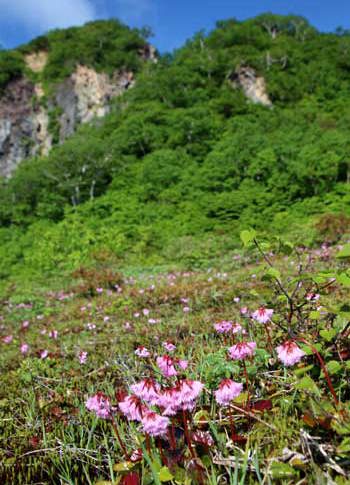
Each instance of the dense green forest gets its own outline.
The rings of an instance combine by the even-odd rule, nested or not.
[[[248,227],[303,239],[308,243],[319,242],[334,224],[347,225],[350,212],[350,107],[348,102],[350,87],[350,34],[340,29],[334,33],[320,33],[301,17],[266,14],[243,22],[232,19],[218,22],[212,33],[199,32],[176,52],[160,56],[157,63],[141,66],[136,51],[144,44],[147,33],[129,29],[115,21],[95,22],[81,28],[54,31],[15,51],[0,51],[0,89],[25,71],[22,54],[43,48],[49,51],[49,62],[41,75],[47,86],[69,74],[78,62],[109,72],[127,66],[138,72],[136,86],[114,102],[112,113],[102,120],[83,127],[65,143],[53,149],[48,157],[35,158],[23,162],[9,181],[2,180],[0,196],[0,275],[6,281],[53,276],[105,259],[121,266],[162,265],[181,261],[188,266],[206,265],[210,255],[235,249],[240,229]],[[249,66],[265,79],[271,107],[252,103],[232,81],[239,66]]]
[[[90,22],[82,27],[73,27],[66,29],[57,29],[37,38],[15,50],[9,51],[0,51],[0,94],[11,80],[25,75],[31,77],[39,77],[47,89],[53,84],[63,80],[71,74],[78,63],[94,68],[99,72],[105,72],[111,74],[117,69],[122,68],[131,69],[136,72],[141,68],[141,61],[137,51],[145,45],[145,39],[149,34],[148,30],[131,29],[116,20]],[[36,75],[25,66],[24,55],[44,50],[48,55],[48,61],[42,73]]]

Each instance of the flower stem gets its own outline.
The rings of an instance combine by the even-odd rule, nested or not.
[[[194,459],[196,459],[196,455],[194,450],[193,447],[189,432],[187,418],[185,411],[183,409],[182,414],[183,422],[184,426],[184,430],[186,441],[192,457]]]
[[[117,439],[122,450],[127,459],[129,459],[130,458],[126,448],[121,438],[118,430],[118,426],[113,415],[111,413],[111,418],[112,426],[116,435]]]
[[[315,347],[306,340],[302,338],[300,338],[296,340],[298,340],[303,343],[309,346],[309,347],[316,356],[319,361],[320,364],[322,369],[329,389],[333,397],[336,407],[339,403],[339,401],[333,386],[328,372],[325,363],[323,359]]]
[[[250,400],[250,387],[248,374],[245,361],[243,359],[243,366],[245,378],[246,379],[247,395],[246,405],[247,409],[249,408]]]

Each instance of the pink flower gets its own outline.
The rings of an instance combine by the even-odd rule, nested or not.
[[[40,353],[40,357],[41,359],[45,359],[48,355],[48,350],[44,349],[46,350],[42,350]]]
[[[176,346],[170,342],[166,341],[167,342],[163,342],[163,344],[162,344],[165,349],[169,352],[173,352],[176,348]]]
[[[290,340],[275,348],[277,352],[279,358],[285,366],[291,366],[299,362],[306,353],[300,349],[295,342]]]
[[[21,327],[23,329],[27,329],[29,326],[29,321],[25,320],[27,321],[23,321]]]
[[[218,333],[222,334],[224,333],[228,333],[231,331],[232,327],[232,322],[228,321],[221,321],[221,322],[214,324],[214,327],[217,332]]]
[[[189,313],[190,312],[190,308],[186,306],[184,307],[183,308],[183,312],[185,313]]]
[[[167,388],[162,391],[159,395],[156,404],[162,408],[163,408],[163,414],[166,416],[172,416],[176,414],[180,408],[180,398],[179,387],[177,386],[175,387]]]
[[[231,359],[235,360],[239,360],[244,359],[253,355],[254,355],[256,347],[256,343],[254,342],[239,342],[228,349]]]
[[[235,303],[238,303],[240,300],[240,298],[238,297],[236,297],[233,299]]]
[[[99,294],[103,293],[103,288],[99,287],[100,288],[96,288],[96,292]]]
[[[318,301],[320,297],[320,295],[312,292],[311,292],[306,295],[306,299],[309,301]]]
[[[92,323],[87,323],[86,328],[89,330],[94,330],[96,327],[96,325]]]
[[[156,404],[162,408],[164,416],[171,416],[176,415],[177,412],[181,410],[192,410],[195,406],[195,402],[202,391],[204,386],[201,382],[187,379],[180,381],[173,387],[165,389],[159,394]]]
[[[20,348],[20,352],[24,355],[27,353],[28,353],[29,349],[29,345],[26,343],[22,343],[24,344],[21,344]]]
[[[231,400],[235,398],[241,393],[243,388],[243,384],[234,381],[230,379],[223,379],[220,384],[218,390],[215,391],[215,396],[216,400],[219,404],[224,406],[229,404]]]
[[[232,326],[232,334],[240,333],[242,330],[242,326],[238,323],[234,323]]]
[[[104,322],[108,322],[110,319],[110,317],[108,316],[104,316],[103,320]]]
[[[163,436],[166,434],[169,424],[169,418],[159,415],[151,411],[147,411],[141,421],[144,432],[152,436]]]
[[[180,397],[179,395],[180,402],[183,406],[183,409],[192,409],[194,402],[198,397],[201,393],[204,387],[204,385],[199,381],[195,381],[187,379],[178,382]]]
[[[94,411],[99,418],[106,419],[110,418],[111,410],[110,402],[108,397],[101,392],[98,393],[91,397],[87,399],[85,404],[86,408],[90,411]]]
[[[242,315],[246,315],[248,313],[248,309],[245,305],[244,307],[241,307],[240,312]]]
[[[144,316],[148,316],[150,312],[148,308],[147,310],[146,308],[142,310]]]
[[[193,432],[191,436],[193,442],[198,443],[196,444],[203,445],[209,447],[213,446],[214,445],[214,441],[212,437],[208,431],[204,431],[198,430],[194,432]]]
[[[4,337],[3,336],[2,341],[6,344],[7,344],[11,343],[13,339],[13,335],[8,335]]]
[[[156,405],[158,401],[160,389],[160,385],[152,379],[145,379],[137,383],[130,386],[134,394],[138,397],[143,400],[148,404],[152,405]]]
[[[162,356],[158,356],[156,360],[157,365],[165,377],[169,377],[178,375],[177,374],[177,372],[174,366],[174,361],[170,356],[166,355]]]
[[[78,357],[80,364],[85,364],[87,360],[88,352],[84,351],[80,351],[78,355]]]
[[[188,361],[186,360],[180,360],[178,361],[178,365],[182,370],[186,370],[188,366]]]
[[[264,324],[268,322],[271,318],[273,314],[273,309],[268,309],[264,307],[260,307],[259,309],[254,312],[253,312],[252,316],[254,320],[258,321],[260,323]]]
[[[142,460],[143,456],[142,449],[138,449],[133,451],[130,457],[130,461],[134,463],[135,463]]]
[[[126,419],[132,420],[141,421],[143,414],[147,411],[147,407],[143,405],[139,397],[135,395],[125,397],[125,399],[118,404],[120,411],[128,418]]]
[[[58,331],[56,330],[52,330],[51,332],[50,330],[49,337],[53,339],[57,339],[58,337]]]
[[[135,351],[135,355],[139,356],[137,357],[145,358],[150,357],[151,353],[148,350],[148,349],[143,346],[139,346]]]

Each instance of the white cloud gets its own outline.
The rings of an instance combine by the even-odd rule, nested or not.
[[[30,30],[35,30],[39,29],[42,31],[60,27],[66,27],[74,25],[79,25],[96,18],[96,12],[90,0],[0,0],[0,16],[8,22],[14,22]]]

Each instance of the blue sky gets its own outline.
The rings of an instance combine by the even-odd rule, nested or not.
[[[338,25],[350,29],[350,0],[190,0],[0,0],[0,43],[3,47],[10,48],[25,42],[53,28],[80,25],[87,21],[99,18],[117,17],[130,25],[139,27],[145,25],[150,26],[156,35],[151,42],[162,52],[181,46],[185,40],[201,29],[211,29],[217,20],[233,17],[244,19],[268,11],[284,14],[292,13],[306,16],[314,26],[323,31],[333,31]]]

